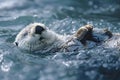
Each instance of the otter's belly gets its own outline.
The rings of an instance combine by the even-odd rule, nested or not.
[[[92,48],[96,46],[96,44],[97,43],[90,41],[85,42],[88,44],[85,46],[79,41],[75,39],[71,41],[67,44],[68,46],[64,48],[64,51],[68,52],[72,52],[81,50],[87,48],[85,49],[89,49]]]

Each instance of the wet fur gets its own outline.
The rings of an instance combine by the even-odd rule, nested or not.
[[[64,36],[60,35],[49,29],[43,24],[41,23],[33,23],[31,24],[30,24],[26,27],[21,30],[18,34],[15,39],[14,44],[17,42],[18,43],[17,45],[20,49],[32,51],[49,52],[49,51],[53,52],[62,50],[60,49],[62,48],[66,48],[70,45],[65,44],[68,42],[69,44],[69,40],[67,40],[66,36]],[[71,37],[70,41],[74,40],[78,40],[82,45],[79,46],[87,46],[90,44],[86,42],[89,41],[90,43],[93,42],[97,44],[98,43],[103,43],[103,42],[107,44],[105,41],[107,40],[109,43],[109,40],[113,40],[114,39],[109,39],[114,35],[108,30],[106,28],[105,30],[101,29],[94,29],[92,25],[86,25],[84,26],[79,28],[73,36]],[[119,34],[116,38],[116,40],[118,40],[120,36]],[[94,38],[97,37],[101,39]],[[115,34],[114,34],[115,37],[117,35]]]

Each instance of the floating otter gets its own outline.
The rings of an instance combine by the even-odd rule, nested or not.
[[[74,51],[79,51],[80,49],[87,48],[92,48],[98,45],[98,44],[105,43],[105,41],[110,40],[108,39],[112,38],[113,34],[108,30],[107,29],[103,30],[104,29],[99,29],[93,28],[93,26],[89,24],[79,28],[74,34],[68,37],[67,35],[67,37],[62,35],[60,35],[49,29],[43,24],[41,23],[34,23],[30,24],[26,27],[21,30],[18,34],[15,39],[14,44],[21,49],[31,51],[49,52],[54,52],[63,51],[67,52]]]

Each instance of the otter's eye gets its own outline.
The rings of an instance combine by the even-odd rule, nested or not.
[[[24,36],[28,35],[28,32],[26,32],[22,35]]]
[[[41,34],[45,29],[41,26],[37,25],[35,29],[35,34]]]

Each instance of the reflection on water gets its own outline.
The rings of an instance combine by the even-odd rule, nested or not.
[[[120,31],[120,27],[119,29],[120,23],[120,1],[118,0],[107,0],[103,1],[93,0],[43,0],[19,0],[21,1],[15,0],[2,0],[4,1],[0,1],[0,80],[10,80],[8,79],[15,80],[81,80],[119,80],[120,78],[119,73],[120,75],[120,49],[116,49],[110,42],[110,46],[113,46],[111,47],[103,47],[99,46],[94,49],[86,50],[87,49],[78,51],[80,52],[59,53],[35,54],[29,54],[29,52],[23,52],[18,49],[11,43],[13,42],[16,35],[21,29],[30,23],[35,22],[41,22],[48,26],[51,29],[60,34],[61,34],[65,35],[74,33],[79,27],[88,23],[93,24],[95,27],[100,28],[108,28],[115,33]]]

